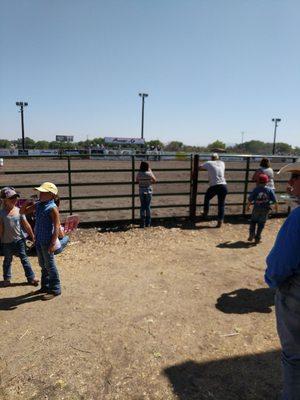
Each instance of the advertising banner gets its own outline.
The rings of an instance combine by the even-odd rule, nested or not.
[[[136,144],[141,145],[145,144],[145,140],[141,138],[131,138],[113,137],[104,137],[104,139],[105,143],[121,145],[122,144]]]
[[[59,155],[59,151],[54,149],[47,149],[43,150],[37,149],[32,149],[28,150],[28,155],[31,156],[40,156],[38,155],[44,156],[48,155],[51,156],[55,156]]]
[[[0,154],[1,158],[3,156],[17,156],[18,154],[18,150],[12,149],[0,149]]]

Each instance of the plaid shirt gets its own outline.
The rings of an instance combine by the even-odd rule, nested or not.
[[[53,222],[51,216],[51,212],[53,208],[57,207],[54,201],[55,200],[51,200],[47,202],[37,202],[35,207],[36,213],[35,233],[36,243],[39,244],[45,244],[50,245],[51,240],[53,232]]]

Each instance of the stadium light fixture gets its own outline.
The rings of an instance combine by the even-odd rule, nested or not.
[[[278,123],[282,121],[281,120],[280,118],[272,118],[272,122],[274,122],[274,131],[273,144],[273,148],[272,153],[274,156],[276,149],[276,135]]]
[[[18,101],[17,103],[16,101],[16,106],[20,107],[21,119],[22,138],[22,149],[25,150],[25,140],[24,123],[24,118],[23,111],[24,107],[28,106],[28,104],[29,103],[25,102]]]
[[[141,128],[141,138],[144,139],[144,101],[145,97],[148,97],[148,94],[146,93],[139,93],[139,96],[142,97],[142,111]]]

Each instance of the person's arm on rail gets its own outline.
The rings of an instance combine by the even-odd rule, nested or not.
[[[206,163],[202,164],[199,165],[199,170],[202,171],[206,171],[207,169],[205,166]]]
[[[269,287],[275,288],[281,285],[289,278],[296,274],[300,274],[300,248],[299,244],[300,232],[300,207],[298,207],[290,214],[282,226],[277,236],[275,243],[266,260],[267,266],[265,273],[265,280]]]
[[[151,175],[151,183],[156,183],[157,181],[157,180],[151,169],[149,171]]]

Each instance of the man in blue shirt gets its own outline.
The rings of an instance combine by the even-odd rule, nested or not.
[[[296,207],[287,218],[280,230],[278,234],[274,245],[266,260],[267,264],[267,268],[265,274],[265,282],[272,288],[276,288],[275,303],[275,307],[277,323],[277,329],[282,348],[282,357],[283,377],[284,383],[283,387],[282,400],[300,400],[300,207]],[[288,182],[290,186],[289,191],[294,196],[300,200],[300,162],[289,164],[281,169],[279,173],[286,172],[290,172],[291,176]]]

